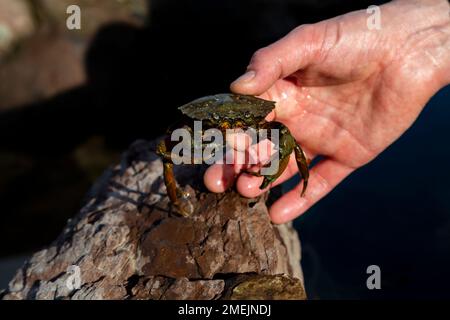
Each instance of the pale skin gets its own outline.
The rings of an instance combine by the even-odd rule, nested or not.
[[[314,24],[300,26],[278,41],[257,51],[252,58],[245,74],[232,83],[231,90],[236,93],[255,95],[278,102],[275,111],[268,116],[268,120],[276,120],[286,125],[303,148],[310,160],[319,155],[324,158],[311,169],[308,188],[304,197],[300,197],[301,183],[274,203],[270,209],[270,215],[273,223],[285,223],[301,215],[331,191],[344,179],[354,171],[372,160],[397,139],[412,125],[430,98],[440,89],[450,83],[450,7],[447,0],[397,0],[381,6],[381,30],[371,30],[367,28],[368,13],[364,10],[351,13]],[[208,169],[204,177],[205,184],[212,192],[223,192],[235,183],[239,193],[246,197],[255,197],[266,191],[258,189],[262,178],[246,174],[244,166],[216,164]],[[287,169],[271,188],[287,180],[298,172],[293,155]]]

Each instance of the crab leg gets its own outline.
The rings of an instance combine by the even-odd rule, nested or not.
[[[158,144],[156,152],[161,158],[163,162],[163,172],[165,187],[166,185],[167,194],[173,206],[176,206],[177,212],[184,216],[190,216],[193,211],[192,205],[189,200],[189,194],[184,193],[180,188],[179,190],[176,180],[173,169],[174,168],[173,159],[172,157],[174,156],[171,151],[173,147],[173,142],[167,137]],[[190,126],[185,128],[191,131]],[[168,131],[168,135],[170,136],[170,131]],[[193,142],[191,145],[193,146]]]
[[[173,170],[173,162],[172,155],[171,151],[173,147],[173,143],[169,138],[173,132],[174,128],[180,127],[184,127],[192,133],[190,127],[186,126],[182,126],[183,121],[179,121],[169,127],[166,132],[167,137],[163,140],[159,142],[156,152],[162,159],[163,163],[163,172],[164,180],[167,191],[168,196],[171,201],[175,206],[179,207],[178,195],[182,193],[177,187],[177,182]]]
[[[298,143],[296,143],[296,145],[294,149],[297,165],[302,177],[303,181],[303,186],[301,194],[302,198],[303,197],[307,188],[309,176],[308,161],[306,156],[304,152]]]
[[[171,158],[171,154],[167,150],[166,141],[162,140],[158,145],[157,150],[157,154],[162,157],[163,161],[163,171],[165,186],[166,184],[167,193],[171,201],[176,206],[178,202],[177,191],[177,186],[173,170],[173,164]]]
[[[264,175],[264,178],[262,183],[259,188],[261,189],[261,190],[266,188],[266,187],[277,179],[278,179],[281,174],[283,173],[287,166],[289,162],[289,156],[285,156],[285,157],[280,159],[279,161],[279,165],[278,170],[274,175]]]

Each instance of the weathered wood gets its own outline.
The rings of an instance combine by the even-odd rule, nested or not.
[[[171,212],[162,177],[162,163],[153,152],[154,144],[139,140],[124,154],[121,164],[107,171],[89,193],[84,207],[67,225],[60,237],[49,247],[37,253],[18,271],[3,295],[3,299],[239,299],[251,298],[268,299],[305,299],[300,262],[300,244],[295,230],[289,225],[276,226],[271,224],[264,198],[246,199],[231,191],[221,194],[208,194],[202,185],[202,166],[185,166],[176,168],[177,179],[183,187],[194,195],[194,214],[190,218],[181,217]],[[79,271],[80,286],[77,290],[74,271]]]

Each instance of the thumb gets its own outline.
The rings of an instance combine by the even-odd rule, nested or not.
[[[274,43],[255,52],[247,68],[247,72],[232,83],[230,88],[233,92],[252,95],[260,95],[266,91],[278,80],[286,77],[305,67],[315,59],[319,51],[321,40],[318,41],[316,25],[302,25],[292,31],[286,36]]]

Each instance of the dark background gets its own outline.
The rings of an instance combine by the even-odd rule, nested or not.
[[[120,154],[132,141],[142,138],[151,139],[163,133],[168,124],[174,121],[176,107],[199,96],[228,91],[228,84],[242,73],[254,51],[278,39],[300,24],[314,22],[383,2],[371,1],[253,0],[249,1],[201,0],[178,1],[172,0],[150,1],[147,22],[143,25],[132,25],[127,22],[108,22],[92,35],[70,35],[61,31],[66,12],[59,13],[64,19],[53,19],[47,28],[45,14],[39,21],[42,26],[0,64],[0,69],[9,71],[0,75],[0,94],[8,81],[16,83],[14,91],[28,85],[24,91],[30,98],[24,103],[14,103],[5,95],[0,95],[0,256],[5,260],[0,265],[0,288],[23,257],[54,240],[70,217],[76,213],[90,185],[106,167],[118,161]],[[449,298],[450,242],[450,170],[446,166],[450,161],[450,153],[447,147],[450,90],[448,86],[434,97],[411,130],[372,163],[357,171],[325,199],[295,222],[303,244],[303,264],[307,289],[311,298],[327,299],[348,298]],[[52,94],[41,94],[35,82],[23,80],[27,71],[10,67],[14,63],[23,67],[27,49],[33,57],[40,51],[45,59],[33,59],[32,74],[45,73],[61,60],[64,68],[74,63],[66,56],[87,42],[80,64],[86,76],[83,81]],[[382,273],[382,290],[370,291],[366,288],[366,268],[371,264],[379,265]],[[61,38],[68,39],[68,51],[52,50],[42,42]],[[54,85],[61,78],[55,77],[48,82]]]

